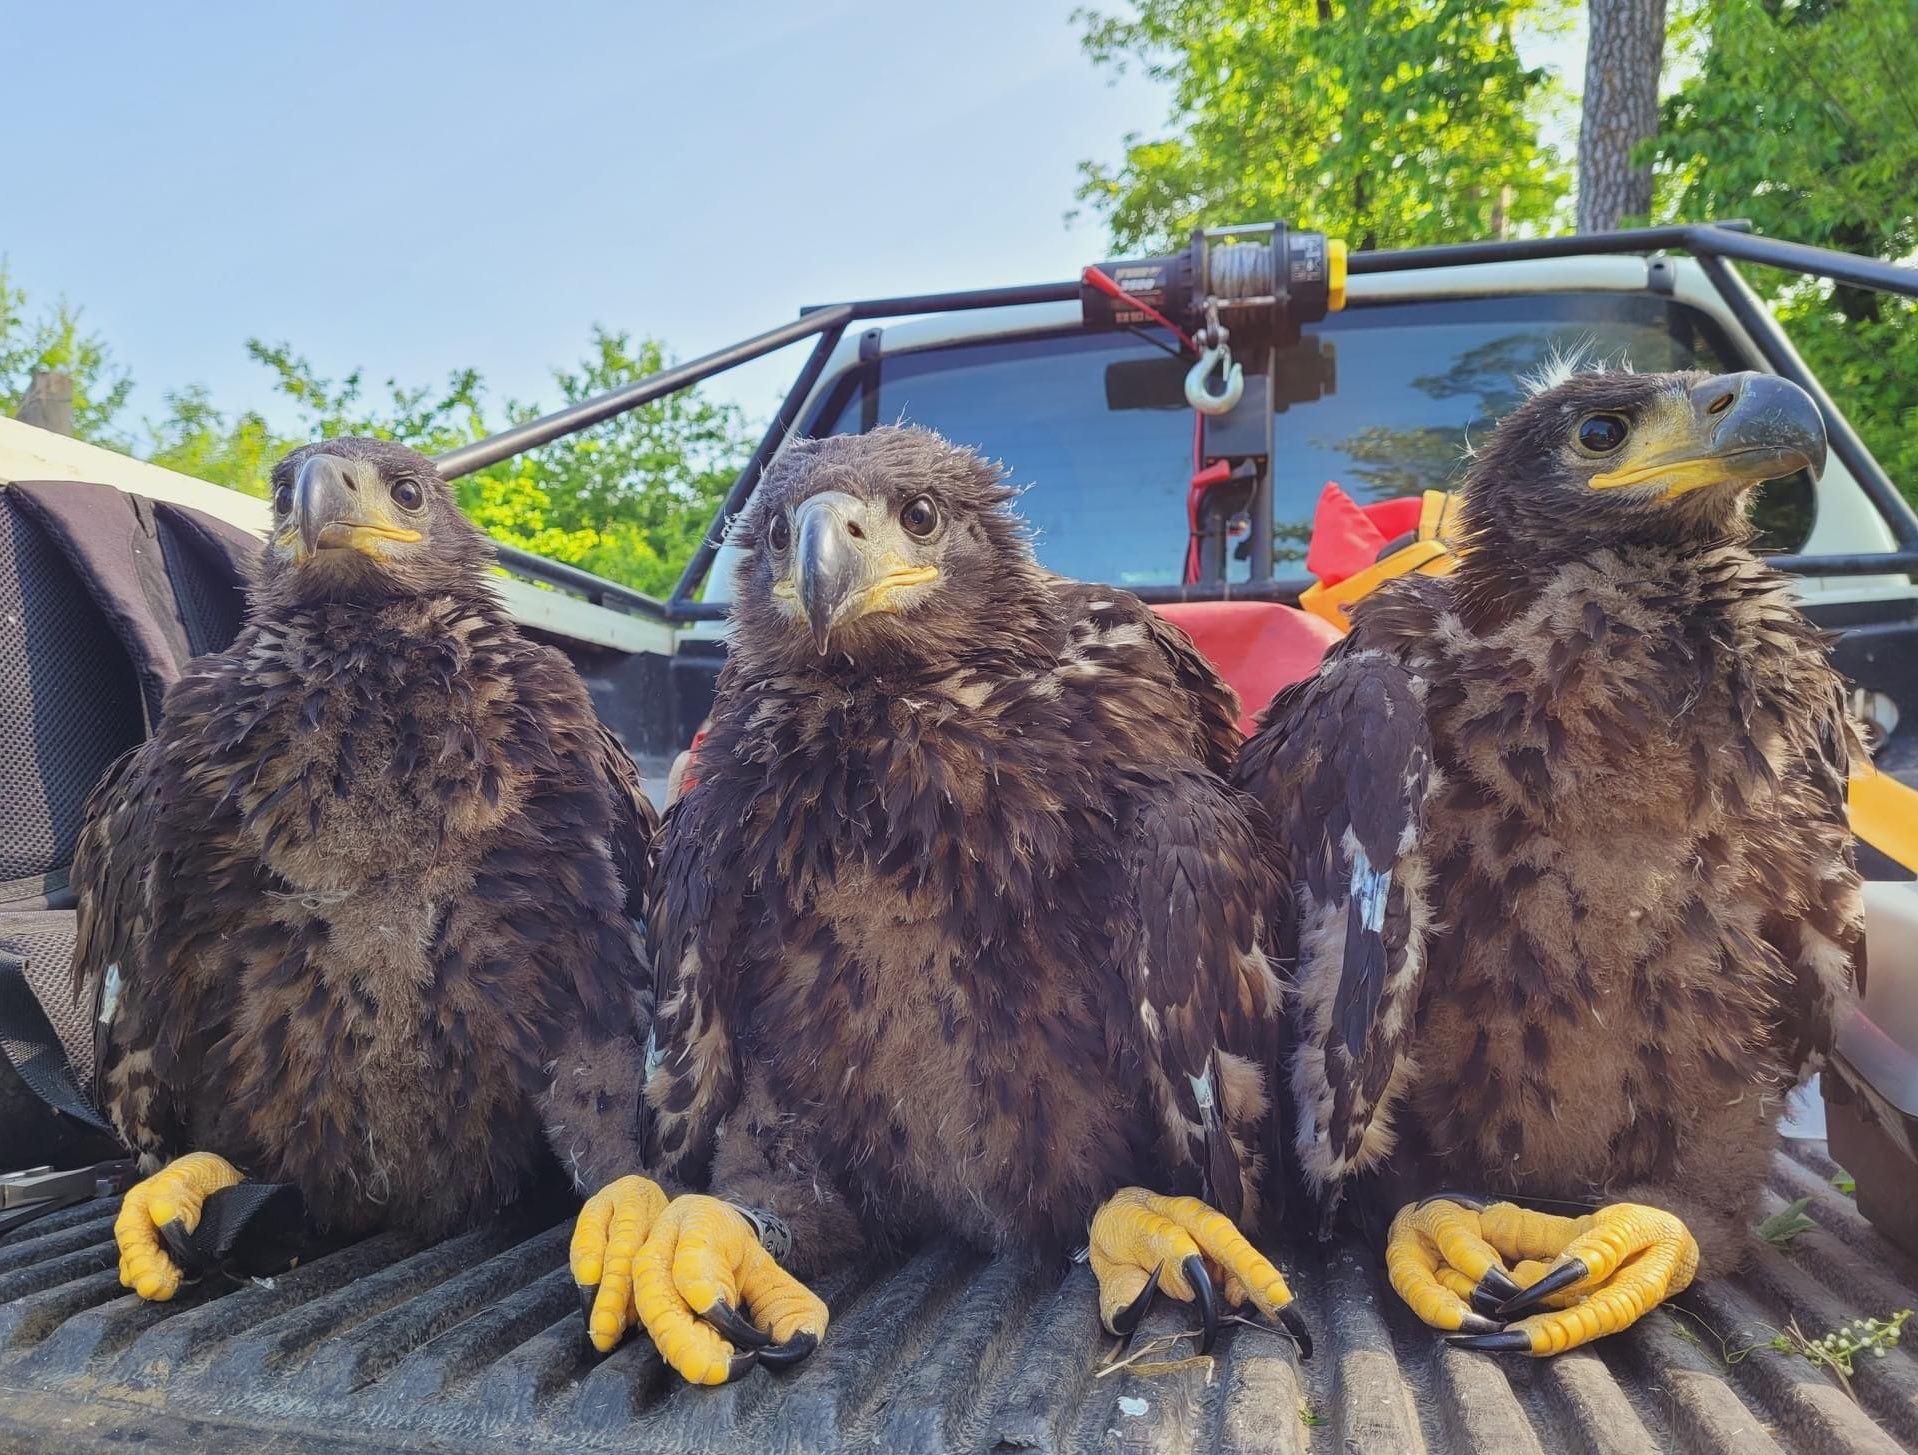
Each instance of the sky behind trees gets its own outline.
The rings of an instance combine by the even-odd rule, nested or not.
[[[200,382],[225,409],[259,409],[278,424],[290,411],[243,347],[248,336],[290,341],[322,373],[427,382],[476,366],[497,396],[551,399],[550,368],[575,359],[594,322],[663,340],[686,357],[789,318],[801,304],[846,296],[1056,279],[1103,254],[1102,220],[1064,221],[1082,158],[1117,156],[1122,133],[1163,123],[1163,94],[1137,75],[1110,85],[1082,54],[1069,0],[979,0],[952,8],[869,3],[683,5],[436,3],[23,7],[8,15],[8,174],[0,196],[0,257],[37,302],[67,295],[137,380],[131,415],[159,415],[165,391]],[[716,391],[763,418],[797,362],[792,357],[745,371]]]

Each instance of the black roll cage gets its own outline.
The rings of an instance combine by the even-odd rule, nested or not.
[[[1352,253],[1347,270],[1354,275],[1538,259],[1680,251],[1693,256],[1772,371],[1806,389],[1824,417],[1831,447],[1887,521],[1897,545],[1891,551],[1847,554],[1780,554],[1769,559],[1780,570],[1817,578],[1918,572],[1918,518],[1794,348],[1782,329],[1733,265],[1752,263],[1905,297],[1918,297],[1918,269],[1752,234],[1746,221],[1724,221],[1563,236]],[[724,617],[726,606],[696,599],[716,556],[724,522],[742,509],[770,459],[792,429],[846,329],[855,322],[1080,299],[1080,282],[1074,281],[873,299],[804,307],[797,319],[724,348],[450,451],[436,459],[443,476],[455,479],[595,425],[809,337],[816,342],[774,417],[730,489],[714,522],[665,601],[579,569],[509,547],[499,549],[506,569],[602,605],[675,625]],[[1145,589],[1135,592],[1148,601],[1297,598],[1298,581],[1268,580]]]

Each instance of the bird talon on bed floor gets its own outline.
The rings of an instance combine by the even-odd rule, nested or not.
[[[169,1229],[189,1236],[197,1227],[207,1196],[245,1180],[242,1173],[213,1152],[194,1152],[174,1160],[158,1172],[134,1185],[125,1195],[113,1229],[119,1252],[119,1282],[145,1300],[165,1301],[174,1297],[186,1276],[170,1251]]]
[[[1406,1304],[1429,1326],[1462,1335],[1447,1342],[1479,1350],[1556,1354],[1628,1327],[1653,1307],[1689,1285],[1697,1269],[1698,1248],[1689,1230],[1672,1214],[1640,1204],[1614,1204],[1577,1218],[1539,1212],[1510,1203],[1494,1203],[1478,1211],[1458,1203],[1430,1199],[1403,1209],[1393,1222],[1386,1254],[1389,1280]],[[1488,1306],[1488,1291],[1511,1286]]]
[[[1311,1356],[1310,1336],[1279,1270],[1250,1244],[1231,1220],[1195,1197],[1163,1197],[1139,1188],[1126,1188],[1107,1201],[1092,1219],[1089,1247],[1090,1262],[1099,1284],[1101,1320],[1109,1332],[1128,1337],[1137,1327],[1156,1292],[1200,1305],[1199,1353],[1209,1352],[1218,1332],[1221,1287],[1227,1304],[1235,1307],[1247,1301],[1298,1341],[1302,1357]]]
[[[826,1304],[790,1274],[763,1248],[753,1225],[736,1207],[711,1196],[691,1194],[674,1199],[659,1217],[632,1264],[635,1309],[666,1363],[691,1383],[717,1384],[736,1378],[755,1362],[777,1369],[795,1365],[813,1352],[826,1330],[829,1316]]]
[[[601,1354],[612,1351],[637,1319],[633,1295],[633,1268],[637,1255],[669,1202],[665,1192],[649,1179],[632,1174],[612,1182],[586,1200],[576,1220],[569,1251],[569,1263],[579,1290],[588,1339]]]

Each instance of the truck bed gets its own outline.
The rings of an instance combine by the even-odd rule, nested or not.
[[[760,1371],[719,1390],[689,1388],[668,1375],[643,1337],[601,1361],[587,1352],[565,1255],[568,1226],[493,1226],[432,1246],[385,1234],[311,1261],[267,1284],[192,1287],[170,1305],[144,1305],[118,1287],[110,1229],[115,1206],[100,1202],[52,1216],[0,1251],[0,1449],[178,1449],[516,1451],[836,1450],[1417,1452],[1474,1451],[1626,1454],[1918,1449],[1918,1366],[1906,1348],[1858,1360],[1855,1403],[1829,1376],[1765,1343],[1794,1316],[1807,1334],[1918,1304],[1918,1267],[1874,1233],[1841,1191],[1822,1142],[1791,1142],[1777,1160],[1760,1216],[1805,1196],[1816,1225],[1781,1251],[1759,1241],[1739,1278],[1698,1288],[1617,1339],[1548,1362],[1454,1351],[1409,1317],[1359,1248],[1339,1245],[1284,1257],[1319,1345],[1303,1366],[1286,1338],[1229,1325],[1215,1357],[1166,1372],[1096,1374],[1115,1342],[1097,1331],[1092,1276],[938,1246],[897,1265],[820,1282],[835,1314],[828,1340],[808,1363],[782,1379]],[[1184,1328],[1187,1311],[1160,1302],[1133,1344]]]

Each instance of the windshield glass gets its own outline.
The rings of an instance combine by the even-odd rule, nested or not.
[[[1280,361],[1279,399],[1319,398],[1283,405],[1275,422],[1275,575],[1300,576],[1313,509],[1328,480],[1365,502],[1458,483],[1468,450],[1521,395],[1520,379],[1563,352],[1646,371],[1739,368],[1712,320],[1690,307],[1648,294],[1595,293],[1429,301],[1368,306],[1328,317]],[[1185,554],[1193,417],[1178,393],[1186,362],[1170,358],[1154,339],[1128,333],[1063,333],[944,347],[885,357],[846,376],[825,403],[814,433],[855,433],[881,422],[921,423],[1005,463],[1025,492],[1019,507],[1033,524],[1039,558],[1061,574],[1130,586],[1178,584]],[[1768,548],[1791,549],[1802,543],[1812,525],[1809,483],[1772,487],[1763,494]],[[1235,581],[1250,575],[1243,539],[1227,574]]]

